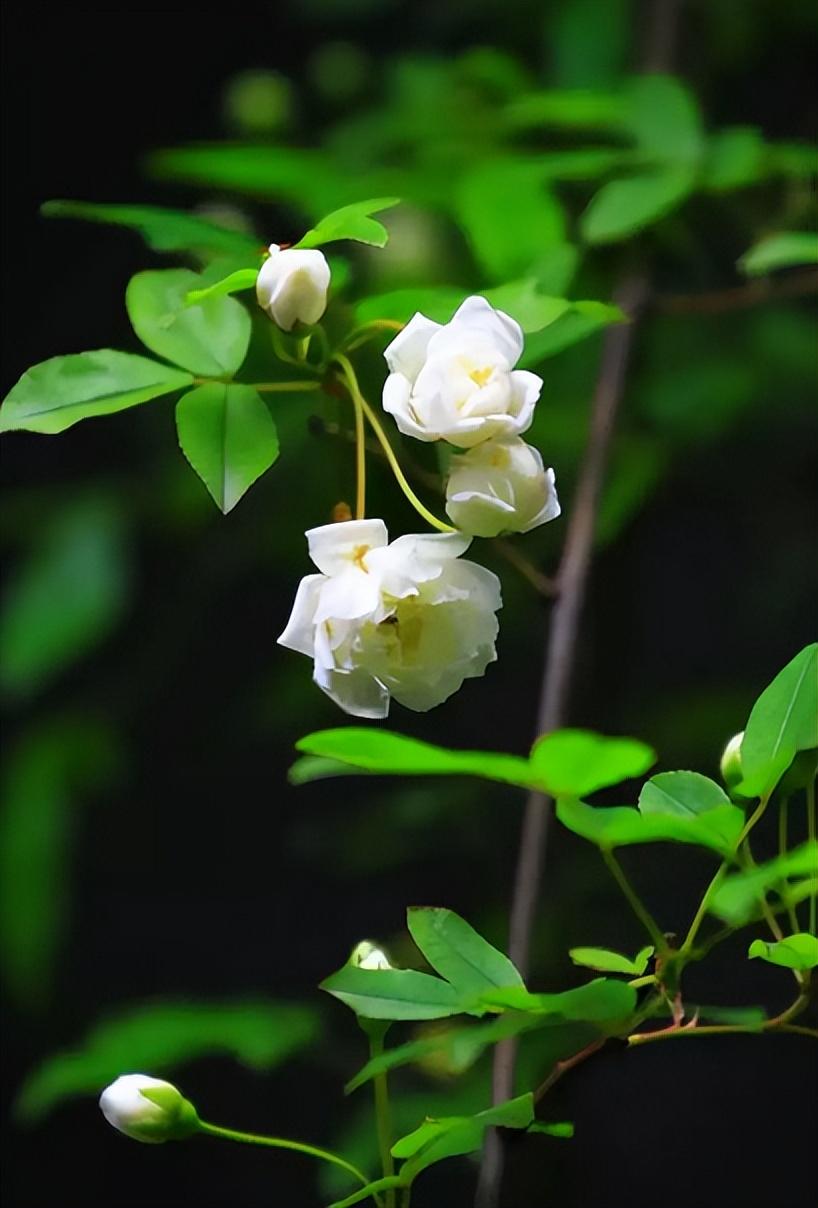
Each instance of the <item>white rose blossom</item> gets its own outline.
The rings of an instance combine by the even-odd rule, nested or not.
[[[199,1129],[199,1121],[194,1106],[170,1083],[144,1074],[127,1074],[119,1077],[101,1093],[99,1105],[106,1120],[116,1129],[132,1139],[147,1143],[159,1143],[188,1136]]]
[[[504,532],[526,532],[558,516],[561,509],[556,495],[554,470],[545,468],[539,451],[518,437],[507,439],[493,439],[485,441],[464,453],[452,456],[446,490],[446,511],[453,523],[467,533],[483,537],[493,537]]]
[[[518,323],[504,312],[494,309],[485,298],[467,297],[448,324],[441,325],[417,313],[383,353],[390,371],[383,390],[383,408],[393,415],[401,432],[427,442],[441,439],[467,449],[491,437],[519,435],[530,426],[543,381],[531,372],[514,369],[523,349],[523,333]]]
[[[461,533],[406,535],[389,544],[386,527],[380,519],[341,522],[312,529],[306,533],[311,558],[320,571],[301,580],[288,624],[278,643],[313,658],[315,683],[349,715],[367,718],[386,718],[391,696],[410,709],[425,711],[443,702],[460,687],[464,679],[479,676],[496,657],[494,642],[499,628],[494,613],[502,606],[499,579],[485,568],[459,558],[471,541]]]
[[[270,244],[268,257],[262,265],[257,278],[256,289],[259,304],[285,333],[291,331],[296,322],[312,325],[318,322],[325,312],[331,273],[327,260],[321,251],[314,249],[282,249],[276,244]]]

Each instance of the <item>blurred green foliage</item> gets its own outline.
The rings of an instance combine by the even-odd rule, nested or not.
[[[145,164],[159,206],[52,201],[44,213],[138,230],[151,251],[181,263],[171,309],[181,314],[190,283],[212,284],[255,261],[265,242],[296,240],[330,212],[372,196],[404,199],[383,217],[391,239],[385,249],[345,249],[333,268],[342,319],[446,317],[465,293],[478,291],[518,314],[528,331],[525,365],[541,370],[547,385],[530,438],[555,468],[568,515],[605,326],[618,320],[613,288],[634,263],[650,262],[653,282],[596,527],[602,565],[588,620],[580,724],[602,714],[617,731],[642,733],[675,760],[710,766],[773,667],[768,650],[732,649],[752,624],[791,649],[789,597],[802,609],[815,584],[799,493],[805,452],[814,436],[814,312],[804,299],[816,257],[815,152],[798,105],[770,116],[730,103],[736,82],[757,71],[765,43],[792,29],[806,41],[817,28],[810,5],[693,4],[683,78],[637,75],[635,5],[626,0],[578,0],[507,14],[491,2],[412,15],[426,32],[411,51],[372,49],[369,23],[399,9],[397,2],[304,0],[299,18],[316,23],[299,69],[241,69],[220,92],[225,140],[155,150]],[[458,846],[459,894],[480,893],[482,912],[501,933],[497,863],[508,821],[509,790],[404,786],[388,796],[369,785],[336,799],[315,785],[295,804],[280,791],[292,738],[334,720],[300,667],[272,647],[283,598],[305,565],[302,532],[352,491],[348,419],[336,401],[292,395],[272,401],[240,488],[277,461],[227,521],[213,509],[205,489],[228,511],[222,465],[179,432],[204,486],[174,453],[172,423],[162,403],[106,419],[110,444],[83,425],[60,465],[21,444],[32,482],[9,492],[4,537],[13,554],[0,617],[1,687],[12,715],[0,814],[0,961],[8,996],[20,1011],[47,1012],[59,1041],[65,953],[71,950],[78,847],[99,841],[83,809],[119,783],[122,766],[134,773],[131,809],[150,797],[160,757],[129,749],[130,727],[158,744],[152,710],[193,746],[171,762],[195,767],[169,802],[192,832],[201,823],[186,799],[207,798],[207,747],[229,742],[231,814],[250,836],[267,826],[270,874],[246,907],[245,871],[224,875],[236,921],[277,897],[276,863],[322,864],[334,883],[304,931],[302,981],[313,984],[325,973],[323,940],[344,949],[364,907],[336,905],[365,873],[381,903],[373,926],[392,929],[397,903],[434,885],[439,848]],[[321,1039],[314,1012],[280,1003],[208,1004],[209,979],[189,972],[185,991],[203,1000],[126,1009],[77,1048],[36,1068],[22,1091],[20,1113],[32,1121],[68,1095],[92,1093],[127,1065],[163,1072],[210,1053],[227,1051],[260,1070],[316,1045],[348,1076],[364,1056]],[[528,748],[530,722],[508,704],[512,692],[535,696],[531,634],[539,634],[527,587],[496,555],[504,577],[503,653],[491,709],[465,704],[455,746]],[[551,976],[573,916],[588,936],[635,951],[615,930],[595,866],[572,846],[552,872],[565,912],[541,917],[535,957]],[[396,1110],[397,1128],[409,1132],[427,1112],[458,1116],[491,1097],[486,1061],[451,1082],[452,1040],[409,1071]],[[211,298],[219,323],[185,338],[182,358],[192,371],[233,369],[247,350],[247,380],[269,377],[269,333],[231,298]],[[653,640],[659,664],[686,644],[687,625],[711,658],[666,687],[631,665]],[[522,1080],[587,1042],[587,1030],[573,1023],[529,1038],[520,1063]],[[714,546],[696,547],[710,534],[730,566],[735,598],[727,615],[693,614]],[[151,290],[130,300],[135,329],[159,356],[180,356],[159,323],[170,304]],[[335,1112],[343,1150],[363,1164],[372,1156],[370,1109],[362,1103]],[[99,416],[180,388],[190,377],[162,365],[161,382],[127,379]],[[240,779],[248,735],[272,751],[263,786]],[[552,572],[563,532],[536,534],[522,547],[536,567]],[[728,881],[715,905],[726,919],[745,912],[754,887]],[[411,522],[373,469],[371,489],[396,527]],[[384,365],[374,350],[363,357],[363,385],[377,398]],[[71,227],[59,225],[69,292],[86,269],[70,267]],[[98,248],[134,246],[131,234],[97,231]],[[93,990],[103,1012],[116,997],[102,969]],[[225,719],[213,731],[194,709],[199,695]],[[263,925],[281,940],[293,927],[288,911]],[[209,958],[225,979],[234,975],[225,946]],[[252,660],[230,630],[243,625],[253,637]],[[40,431],[57,432],[72,414],[43,418]],[[234,316],[230,347],[221,347],[224,313]],[[189,873],[188,890],[211,878],[211,867]],[[652,614],[680,598],[669,625]],[[134,875],[145,852],[119,854]],[[758,871],[774,881],[783,871],[770,860]],[[172,694],[177,676],[192,685],[184,699]],[[150,259],[149,285],[169,262]],[[787,867],[811,889],[802,863]],[[419,471],[438,471],[421,450]],[[682,536],[678,554],[656,554]],[[157,824],[156,850],[169,840]],[[422,738],[441,735],[418,722]]]

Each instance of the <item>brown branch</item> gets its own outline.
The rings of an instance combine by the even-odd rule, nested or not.
[[[818,270],[810,270],[801,272],[794,272],[778,281],[771,281],[765,278],[717,291],[688,294],[656,294],[651,304],[660,312],[675,315],[711,315],[725,313],[773,301],[804,296],[818,292]]]
[[[602,1037],[593,1041],[573,1055],[556,1063],[547,1077],[533,1093],[533,1099],[535,1104],[539,1102],[562,1076],[581,1063],[598,1051],[607,1043],[607,1037]]]
[[[640,274],[625,280],[613,299],[632,321],[608,328],[604,338],[603,351],[593,403],[588,441],[570,516],[564,551],[558,572],[559,594],[551,615],[543,679],[536,726],[537,735],[556,729],[563,723],[575,653],[577,634],[592,552],[598,504],[633,338],[636,318],[644,305],[648,288],[646,275]],[[526,975],[534,913],[539,892],[552,801],[544,795],[532,792],[526,802],[514,887],[510,924],[509,955],[522,974]],[[502,1142],[495,1131],[486,1137],[475,1208],[496,1208],[503,1167]],[[502,1102],[513,1094],[516,1045],[512,1038],[497,1045],[494,1056],[493,1101]]]

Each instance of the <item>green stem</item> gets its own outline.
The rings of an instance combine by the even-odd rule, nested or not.
[[[806,790],[807,802],[807,815],[808,841],[815,842],[816,837],[816,782],[814,778],[808,783]],[[809,930],[811,934],[816,935],[816,911],[817,901],[815,895],[811,895],[809,901]]]
[[[788,810],[789,802],[786,798],[780,803],[778,819],[778,843],[779,857],[782,858],[786,856],[789,844],[788,839]],[[792,932],[795,933],[799,931],[799,923],[795,906],[788,902],[786,908]]]
[[[711,899],[732,865],[732,860],[727,859],[722,862],[708,886],[691,923],[686,936],[679,950],[679,955],[683,961],[690,956],[694,941],[707,912]],[[763,797],[741,831],[736,842],[736,853],[765,812],[770,797]]]
[[[760,1026],[744,1025],[730,1025],[678,1026],[645,1033],[633,1033],[627,1037],[628,1045],[632,1047],[663,1040],[684,1036],[718,1035],[737,1034],[757,1035],[770,1032],[780,1032],[803,1035],[818,1039],[818,1029],[791,1024],[791,1020],[802,1014],[809,1004],[809,993],[804,989],[790,1006],[778,1015],[763,1022]]]
[[[349,353],[384,331],[397,332],[403,330],[404,324],[399,321],[384,319],[370,321],[353,330],[342,343],[342,348]]]
[[[610,849],[602,848],[601,853],[608,868],[631,907],[634,913],[650,935],[659,954],[666,955],[668,951],[668,946],[666,938],[656,922],[638,896],[628,880],[620,864]]]
[[[303,381],[254,383],[250,387],[261,393],[269,392],[302,392],[319,390],[321,387],[321,383],[317,381]]]
[[[219,1126],[200,1120],[199,1125],[201,1132],[207,1135],[240,1143],[295,1151],[318,1159],[341,1168],[356,1178],[364,1187],[371,1181],[364,1173],[341,1156],[330,1151],[301,1142],[289,1139],[252,1134]]]
[[[384,1071],[373,1079],[374,1099],[376,1119],[376,1127],[382,1170],[384,1178],[389,1178],[395,1175],[394,1160],[391,1153],[392,1142],[392,1126],[387,1075]],[[384,1049],[384,1030],[373,1028],[367,1030],[370,1043],[370,1060],[382,1054]],[[385,1208],[395,1208],[395,1190],[391,1188],[386,1191],[385,1200]]]
[[[433,527],[439,531],[447,533],[457,532],[457,529],[437,519],[415,495],[404,474],[382,426],[376,415],[362,394],[352,365],[348,358],[341,353],[337,353],[334,359],[341,369],[351,396],[356,404],[363,412],[382,448],[385,456],[402,491],[415,510]]]

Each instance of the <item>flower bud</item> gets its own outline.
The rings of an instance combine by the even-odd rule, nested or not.
[[[157,1143],[184,1138],[198,1131],[199,1121],[195,1108],[172,1084],[146,1075],[130,1074],[121,1076],[103,1091],[99,1101],[100,1108],[106,1120],[115,1128],[132,1139],[147,1143]]]
[[[385,952],[370,941],[364,940],[357,944],[350,957],[349,963],[356,967],[369,970],[388,970],[393,968]]]
[[[728,789],[733,789],[740,785],[743,778],[741,755],[741,747],[744,736],[744,730],[732,737],[725,747],[720,760],[720,771],[723,780]]]
[[[452,458],[446,493],[446,511],[453,523],[464,532],[483,537],[494,537],[503,532],[526,532],[558,516],[560,508],[555,489],[554,471],[545,468],[539,452],[519,438],[487,440]]]
[[[282,330],[289,332],[297,322],[309,325],[317,323],[325,312],[330,278],[330,269],[324,254],[316,249],[280,249],[278,245],[270,244],[269,254],[258,274],[256,289],[259,304]]]

